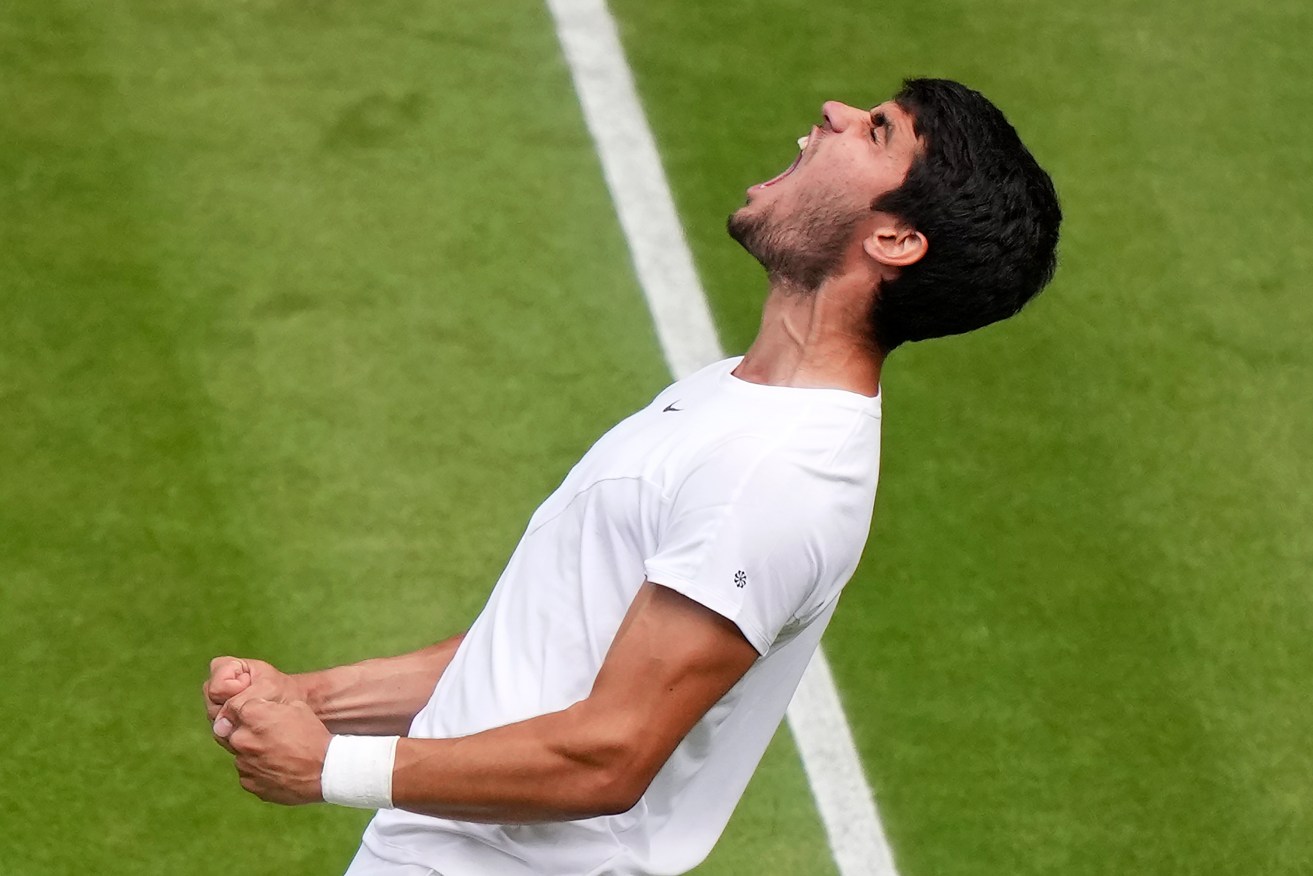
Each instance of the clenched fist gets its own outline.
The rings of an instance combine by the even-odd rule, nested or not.
[[[215,724],[216,737],[225,738],[231,733],[232,724],[229,712],[249,699],[258,698],[280,703],[304,702],[307,698],[306,692],[296,677],[282,672],[264,661],[226,656],[213,658],[210,664],[210,674],[203,687],[208,719]]]
[[[221,727],[216,721],[215,734],[233,751],[242,788],[266,801],[290,806],[322,801],[321,774],[331,734],[305,702],[283,703],[260,698],[245,698],[235,706],[231,700],[225,710],[227,726]]]

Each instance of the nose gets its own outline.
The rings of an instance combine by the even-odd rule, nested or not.
[[[826,101],[822,107],[822,112],[825,122],[825,127],[836,133],[841,133],[853,122],[854,118],[861,116],[863,111],[837,101]]]

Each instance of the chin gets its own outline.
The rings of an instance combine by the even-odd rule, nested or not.
[[[729,215],[726,224],[726,228],[730,236],[741,245],[748,247],[744,237],[750,235],[753,227],[757,224],[751,212],[749,204],[745,204]]]
[[[763,203],[759,198],[755,197],[755,193],[750,191],[746,196],[744,203],[732,212],[729,217],[730,223],[746,221],[759,221],[760,217],[764,216],[768,209],[768,205]]]

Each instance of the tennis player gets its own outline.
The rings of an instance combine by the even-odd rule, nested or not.
[[[728,230],[765,268],[770,283],[759,333],[745,355],[713,364],[673,385],[600,439],[537,510],[480,615],[465,634],[412,653],[304,674],[286,674],[257,659],[215,658],[203,691],[216,738],[234,754],[242,787],[263,799],[285,804],[324,802],[378,810],[348,871],[351,876],[682,874],[702,861],[719,837],[777,726],[863,549],[870,527],[880,448],[880,378],[888,354],[905,342],[965,332],[1012,316],[1052,278],[1061,215],[1053,186],[999,110],[978,93],[948,80],[909,79],[896,97],[869,110],[828,102],[792,165],[778,177],[751,187]]]

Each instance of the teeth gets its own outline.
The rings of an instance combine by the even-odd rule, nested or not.
[[[804,149],[809,139],[810,138],[807,136],[798,137],[797,144],[800,150]]]

